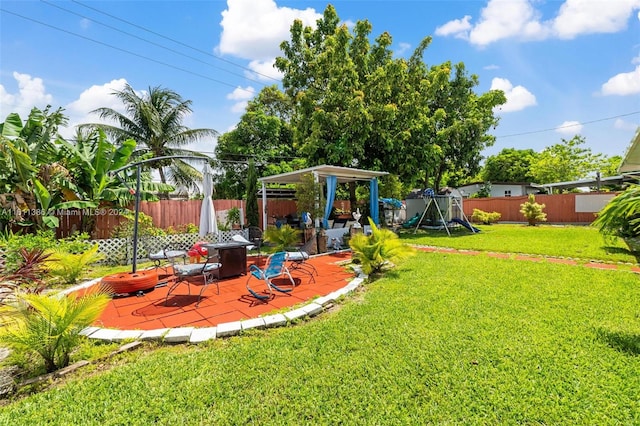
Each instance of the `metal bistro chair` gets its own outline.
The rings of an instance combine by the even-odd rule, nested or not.
[[[165,300],[165,306],[169,297],[176,288],[182,283],[186,283],[188,287],[188,294],[191,295],[191,285],[200,285],[201,287],[195,307],[198,307],[203,293],[209,284],[214,283],[217,288],[217,294],[220,294],[219,285],[219,272],[222,265],[219,261],[219,256],[217,250],[209,250],[207,254],[207,259],[205,263],[189,264],[174,264],[173,266],[176,279],[174,283],[169,287]]]
[[[310,255],[300,247],[296,250],[287,251],[287,261],[289,261],[290,271],[299,271],[309,275],[311,282],[315,283],[315,278],[318,274],[318,272],[314,265],[308,262]]]
[[[287,253],[283,251],[271,254],[267,259],[265,267],[262,269],[255,264],[250,266],[248,279],[246,285],[247,290],[251,293],[252,296],[260,300],[265,300],[270,299],[273,295],[272,289],[284,293],[288,293],[292,291],[295,286],[295,282],[286,266]],[[253,277],[262,280],[266,284],[267,290],[267,294],[263,293],[258,293],[248,285]],[[291,288],[286,288],[273,284],[273,279],[286,275],[291,283]]]
[[[162,250],[154,251],[150,242],[142,243],[147,253],[147,258],[152,261],[157,274],[158,274],[158,286],[166,285],[173,275],[169,271],[169,267],[172,267],[176,263],[178,259],[182,258],[182,263],[186,264],[187,251],[170,247],[170,245],[165,246]],[[161,268],[163,273],[158,273]]]

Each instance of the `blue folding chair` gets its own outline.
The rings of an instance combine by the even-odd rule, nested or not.
[[[292,291],[295,286],[295,282],[286,266],[287,253],[283,251],[271,254],[267,259],[265,267],[261,269],[255,264],[250,266],[248,279],[246,285],[247,290],[256,298],[260,300],[265,300],[270,299],[273,295],[273,290],[284,293],[288,293]],[[265,282],[267,289],[267,293],[259,293],[250,287],[250,281],[254,277]],[[274,284],[272,280],[279,277],[287,277],[291,283],[291,287],[287,288]]]

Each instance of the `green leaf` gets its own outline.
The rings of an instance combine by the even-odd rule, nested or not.
[[[12,113],[7,116],[2,126],[2,130],[1,135],[5,137],[10,139],[19,137],[23,128],[22,121],[18,113]]]

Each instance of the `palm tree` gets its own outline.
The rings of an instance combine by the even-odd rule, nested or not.
[[[159,86],[151,88],[140,96],[127,84],[124,89],[113,93],[124,103],[126,113],[123,114],[111,108],[103,107],[91,112],[99,114],[100,118],[115,121],[117,125],[93,123],[80,126],[98,128],[102,129],[118,143],[130,138],[137,142],[137,148],[131,158],[141,158],[183,155],[207,157],[200,153],[184,149],[185,145],[209,137],[216,137],[219,133],[212,129],[190,129],[182,124],[185,117],[192,112],[190,107],[191,101],[182,99],[180,95],[173,91]],[[163,184],[169,183],[177,187],[181,186],[193,190],[197,190],[196,182],[202,178],[201,173],[184,161],[175,159],[150,163],[150,167],[157,170]]]

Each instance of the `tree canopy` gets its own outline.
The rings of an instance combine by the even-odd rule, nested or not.
[[[468,174],[477,173],[480,167],[480,151],[493,143],[494,138],[486,133],[498,121],[492,109],[506,101],[502,91],[491,91],[478,96],[473,90],[478,84],[477,76],[467,74],[464,64],[445,63],[428,67],[422,59],[431,41],[430,36],[424,39],[409,59],[393,58],[391,35],[385,32],[370,43],[372,25],[366,20],[356,22],[352,35],[345,24],[339,25],[340,21],[333,6],[329,5],[314,30],[296,19],[291,28],[291,40],[281,43],[282,56],[276,59],[276,67],[284,74],[283,87],[292,104],[293,146],[308,158],[310,165],[327,164],[391,171],[398,174],[402,181],[439,188],[444,177],[462,169]]]
[[[148,91],[139,96],[131,86],[127,85],[123,90],[113,93],[124,105],[126,113],[121,113],[111,108],[104,107],[94,110],[101,118],[113,121],[113,125],[100,123],[82,124],[79,129],[92,128],[100,128],[117,143],[129,139],[136,140],[137,147],[131,158],[137,159],[144,157],[159,157],[177,155],[205,156],[198,152],[185,149],[184,146],[202,139],[215,137],[218,133],[212,129],[191,129],[183,125],[184,118],[192,112],[190,100],[183,100],[181,96],[172,90],[160,87],[150,87]],[[201,173],[180,158],[150,163],[150,167],[158,171],[162,184],[170,183],[176,186],[182,186],[190,190],[199,190],[196,182],[202,179]]]
[[[537,160],[538,154],[532,149],[525,149],[505,148],[498,155],[490,156],[486,159],[481,175],[484,182],[536,182],[530,171],[531,166]]]

